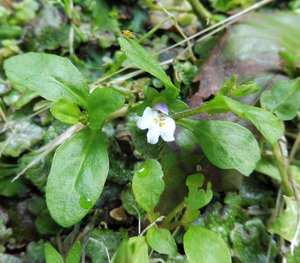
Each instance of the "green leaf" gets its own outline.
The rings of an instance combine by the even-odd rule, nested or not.
[[[107,87],[105,88],[96,88],[91,94],[88,105],[89,120],[90,122],[89,127],[92,129],[98,129],[102,126],[109,115],[122,107],[126,99],[118,92],[111,88]]]
[[[143,70],[149,73],[159,79],[163,82],[166,88],[171,88],[177,91],[175,94],[175,98],[177,96],[179,92],[165,72],[156,59],[151,56],[143,47],[134,40],[126,37],[119,37],[118,40],[122,50],[125,54],[130,62],[138,68]]]
[[[135,172],[132,183],[132,188],[136,199],[139,204],[145,211],[149,212],[155,207],[158,202],[161,195],[164,189],[163,173],[159,162],[153,159],[147,159],[143,165],[139,167],[137,172]]]
[[[66,99],[77,104],[86,110],[89,94],[89,88],[87,84],[80,73],[69,60],[52,54],[34,53],[25,53],[27,54],[18,55],[5,60],[4,67],[7,76],[13,85],[17,85],[37,92],[46,99],[52,101],[56,101],[62,98]]]
[[[66,99],[62,98],[52,104],[50,110],[54,117],[59,120],[65,123],[72,124],[78,123],[81,115],[81,112],[76,103],[70,101]]]
[[[287,81],[280,81],[276,82],[272,85],[271,89],[264,92],[261,97],[261,103],[266,106],[266,108],[274,113],[281,120],[290,120],[294,118],[297,114],[300,108],[300,78],[295,79]]]
[[[189,189],[189,193],[188,198],[184,198],[187,205],[187,209],[192,210],[197,210],[203,207],[209,203],[212,198],[213,193],[211,190],[211,185],[212,184],[208,183],[206,192],[206,194],[204,189],[199,189],[203,184],[204,176],[201,174],[193,174],[188,177],[186,183]]]
[[[62,226],[67,227],[76,223],[82,219],[96,202],[101,194],[108,172],[109,161],[106,146],[102,137],[97,131],[85,130],[78,133],[58,148],[55,154],[47,183],[46,198],[48,208],[53,219]]]
[[[219,262],[226,263],[230,263],[231,261],[230,252],[226,244],[218,235],[211,231],[203,227],[191,226],[185,234],[183,242],[184,242],[184,249],[188,259],[188,263],[221,263]]]
[[[210,114],[222,113],[230,110],[236,113],[240,117],[249,119],[253,124],[271,144],[276,142],[277,140],[281,138],[283,134],[283,130],[281,125],[278,119],[270,112],[257,107],[245,105],[237,101],[225,96],[219,94],[215,94],[215,98],[210,101],[206,103],[203,110]]]
[[[57,252],[55,248],[54,248],[48,243],[46,243],[44,247],[44,251],[45,255],[46,263],[64,263],[62,256]]]
[[[65,263],[80,263],[81,255],[81,245],[80,241],[78,241],[74,243],[67,256],[66,259]]]
[[[151,248],[152,248],[159,253],[164,254],[170,255],[171,256],[175,256],[177,253],[177,247],[175,242],[169,230],[163,228],[159,228],[155,226],[152,226],[147,232],[146,237],[147,241]]]
[[[134,263],[147,263],[149,262],[148,251],[148,246],[146,242],[146,238],[144,237],[138,236],[140,237],[133,237],[128,240],[123,240],[119,246],[116,252],[111,261],[111,263],[129,263],[127,262]]]
[[[28,188],[26,184],[22,181],[24,180],[16,180],[12,182],[13,178],[14,180],[15,175],[4,178],[0,178],[0,195],[8,197],[17,196],[21,196],[28,192]],[[3,172],[1,168],[0,172],[3,173]]]
[[[297,223],[298,213],[297,214],[298,208],[297,203],[294,197],[288,197],[284,196],[285,201],[287,206],[286,209],[282,215],[280,215],[278,219],[272,223],[268,230],[272,233],[278,234],[279,235],[285,239],[291,242],[293,239],[295,235],[297,227]],[[299,241],[299,236],[298,239]]]
[[[279,182],[281,182],[282,181],[278,167],[274,157],[272,156],[262,156],[262,158],[257,164],[255,171],[265,174],[278,181]]]
[[[16,109],[19,109],[35,98],[40,96],[39,95],[37,92],[31,90],[27,90],[18,100],[15,105]]]
[[[249,176],[256,166],[256,164],[260,159],[260,151],[256,139],[250,131],[243,127],[234,123],[219,121],[198,121],[187,119],[177,120],[177,124],[192,131],[197,138],[205,154],[210,161],[212,163],[218,167],[224,169],[236,169],[244,175]]]

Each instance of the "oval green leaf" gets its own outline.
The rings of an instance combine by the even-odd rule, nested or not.
[[[116,252],[111,261],[111,263],[129,263],[127,262],[134,263],[149,263],[148,248],[148,246],[146,242],[146,238],[141,236],[137,236],[139,237],[132,237],[128,240],[123,240],[120,244]]]
[[[64,263],[62,256],[58,253],[56,249],[52,247],[49,243],[46,243],[44,247],[44,250],[46,263]]]
[[[163,172],[161,166],[159,162],[153,159],[148,159],[142,166],[138,168],[137,172],[135,172],[132,183],[132,189],[135,197],[140,206],[146,211],[149,212],[156,206],[163,191],[165,186],[164,182],[162,178],[163,176]]]
[[[245,128],[234,123],[219,121],[198,121],[187,119],[177,120],[177,124],[192,131],[197,138],[204,152],[211,163],[222,169],[236,169],[244,175],[249,176],[256,166],[257,163],[261,158],[258,144],[255,138],[251,132]]]
[[[119,37],[118,40],[122,50],[125,54],[130,62],[138,68],[143,70],[149,73],[159,79],[163,82],[166,88],[171,88],[175,90],[174,97],[178,96],[178,90],[174,84],[173,84],[168,76],[155,58],[150,55],[139,43],[132,39],[125,37]]]
[[[286,204],[286,208],[283,214],[280,215],[271,225],[268,230],[272,233],[280,235],[282,237],[287,240],[291,242],[295,236],[297,230],[297,226],[298,206],[296,201],[294,197],[288,197],[284,196],[284,197]],[[298,237],[298,242],[300,239],[298,235]]]
[[[78,123],[81,115],[81,112],[76,103],[70,101],[66,99],[62,98],[52,104],[50,110],[53,116],[57,119],[65,123],[72,124]]]
[[[47,183],[46,194],[46,199],[48,208],[53,219],[60,225],[66,227],[73,225],[82,219],[96,202],[101,194],[108,173],[109,165],[108,155],[105,143],[99,132],[89,130],[85,130],[78,133],[58,148],[55,154]]]
[[[102,126],[109,115],[122,107],[125,101],[124,96],[117,91],[108,87],[103,88],[96,88],[91,94],[88,105],[89,121],[90,121],[89,126],[92,129],[98,129]]]
[[[177,253],[177,247],[175,242],[169,230],[162,228],[157,228],[156,226],[152,226],[147,232],[146,237],[147,241],[151,248],[152,248],[159,253],[164,254],[170,255],[171,256],[175,256]]]
[[[261,97],[261,102],[265,105],[267,109],[275,113],[279,119],[284,120],[290,120],[294,118],[297,114],[300,108],[300,78],[287,81],[281,81],[275,82],[272,86],[270,90],[264,91]]]
[[[4,62],[4,68],[7,76],[13,85],[17,85],[35,91],[47,100],[54,101],[64,98],[75,103],[85,109],[86,109],[89,95],[89,87],[80,73],[74,65],[67,59],[56,55],[40,53],[34,53],[33,52],[11,57]]]
[[[188,259],[188,263],[221,263],[219,262],[226,263],[231,263],[230,251],[225,243],[218,235],[211,231],[203,227],[191,226],[185,234],[183,242],[184,242],[184,249]]]
[[[283,134],[283,130],[281,125],[277,117],[270,112],[266,110],[257,107],[245,105],[237,101],[225,96],[219,94],[215,94],[215,98],[206,103],[204,107],[206,112],[210,114],[215,114],[223,112],[230,111],[230,110],[234,112],[239,116],[243,118],[247,118],[261,133],[268,141],[272,144],[276,142],[281,138]]]
[[[67,256],[65,263],[80,263],[81,255],[81,245],[80,241],[78,241],[74,243]]]

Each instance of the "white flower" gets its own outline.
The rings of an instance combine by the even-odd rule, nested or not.
[[[172,118],[168,116],[168,108],[164,102],[157,102],[153,107],[153,109],[149,107],[146,108],[143,114],[143,116],[138,119],[137,124],[138,127],[143,130],[145,129],[149,129],[147,135],[147,139],[148,143],[155,144],[159,141],[158,140],[160,135],[165,142],[175,141],[174,134],[176,126],[175,122]]]

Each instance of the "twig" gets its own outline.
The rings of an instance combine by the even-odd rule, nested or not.
[[[161,222],[165,217],[166,216],[160,216],[157,220],[146,227],[139,235],[139,236],[143,236],[148,230],[149,229],[154,225],[156,225],[157,222]]]
[[[89,238],[92,242],[93,241],[99,244],[105,249],[108,260],[108,262],[112,261],[110,260],[110,256],[107,248],[104,244],[104,243],[95,239],[91,237]]]
[[[42,151],[43,148],[44,152],[31,162],[19,173],[13,178],[12,182],[16,180],[25,172],[32,166],[34,165],[47,155],[58,146],[64,142],[74,134],[81,130],[85,127],[82,123],[77,123],[69,128],[69,129],[52,141],[46,145],[39,149],[39,151]]]

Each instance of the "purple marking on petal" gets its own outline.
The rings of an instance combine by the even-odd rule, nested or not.
[[[168,115],[169,110],[168,109],[167,105],[162,101],[155,103],[153,107],[153,109],[158,110],[167,115]]]

